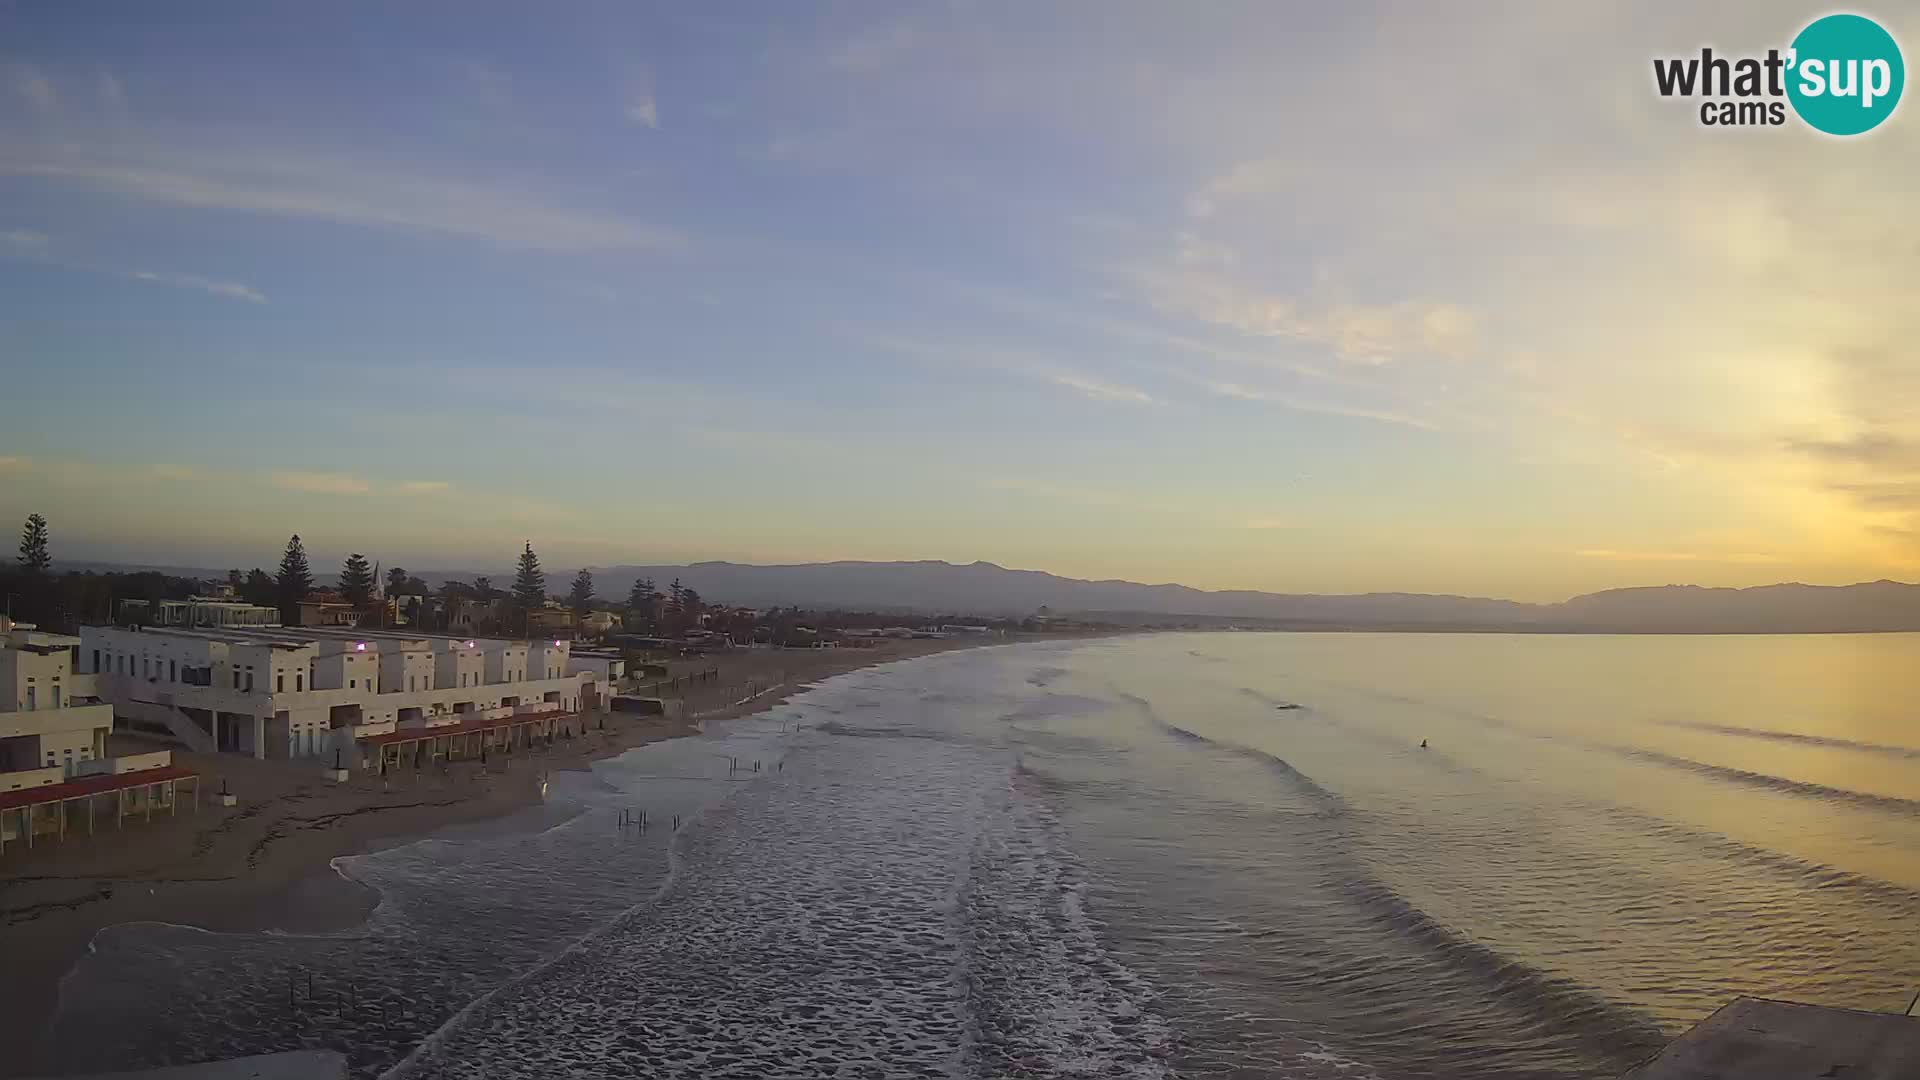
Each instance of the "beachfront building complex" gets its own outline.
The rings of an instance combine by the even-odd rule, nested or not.
[[[97,697],[98,679],[76,669],[81,638],[44,632],[0,618],[0,856],[18,842],[32,848],[37,838],[63,839],[70,832],[93,832],[97,820],[121,825],[130,814],[145,819],[175,811],[178,787],[186,782],[198,797],[197,777],[191,770],[173,765],[171,751],[152,751],[115,757],[109,754],[108,741],[113,725],[113,707]]]
[[[574,664],[569,641],[453,637],[335,627],[263,628],[83,627],[76,656],[118,716],[138,727],[169,732],[195,750],[239,753],[266,759],[335,758],[356,761],[360,741],[411,729],[435,729],[509,717],[575,714],[607,701],[620,674],[599,663]]]
[[[104,757],[113,719],[111,706],[98,701],[96,680],[74,669],[80,638],[42,632],[34,628],[7,623],[0,627],[0,791],[60,781],[72,777],[79,764]]]

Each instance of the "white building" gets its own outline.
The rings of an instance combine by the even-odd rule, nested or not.
[[[120,601],[120,615],[123,620],[143,620],[158,626],[203,627],[267,627],[280,625],[281,617],[277,608],[249,604],[230,597],[210,597],[196,596],[185,600],[165,599],[155,602],[133,599]]]
[[[354,757],[355,739],[491,716],[530,712],[575,713],[608,700],[613,687],[598,665],[580,670],[569,662],[570,644],[563,640],[517,641],[331,627],[201,629],[84,627],[77,652],[80,669],[93,675],[115,714],[148,726],[163,726],[196,750],[238,752],[266,759]]]
[[[112,724],[112,707],[98,702],[95,678],[75,672],[74,662],[81,639],[70,636],[39,632],[31,627],[0,620],[0,791],[54,783],[73,777],[81,764],[103,758]]]

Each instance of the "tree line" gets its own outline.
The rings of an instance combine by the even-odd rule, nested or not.
[[[206,590],[203,580],[149,571],[54,571],[49,522],[35,512],[24,521],[16,565],[0,568],[0,587],[9,617],[51,630],[72,631],[80,625],[124,622],[123,601],[146,601],[148,615],[160,600],[187,599]],[[511,585],[503,591],[484,575],[467,582],[448,579],[436,589],[398,565],[384,572],[384,595],[409,622],[424,629],[449,630],[462,601],[485,606],[474,627],[481,632],[527,632],[533,611],[545,608],[550,600],[541,561],[529,541],[524,544]],[[277,608],[283,625],[298,625],[301,605],[322,591],[300,535],[292,535],[275,571],[230,569],[225,580],[235,597],[253,605]],[[697,591],[674,580],[664,594],[643,578],[628,592],[624,624],[637,632],[679,634],[700,625],[708,607]],[[376,600],[376,571],[364,553],[352,552],[343,560],[333,592],[365,618],[385,609]],[[572,579],[564,605],[581,618],[608,604],[597,597],[591,571],[581,568]]]

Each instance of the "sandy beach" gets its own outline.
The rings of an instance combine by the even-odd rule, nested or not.
[[[718,672],[686,695],[683,716],[657,717],[611,714],[591,720],[588,736],[531,753],[495,756],[485,768],[469,761],[418,773],[403,769],[385,779],[360,774],[347,784],[328,781],[315,764],[176,752],[176,761],[201,773],[205,785],[197,812],[189,800],[174,819],[139,822],[29,852],[12,846],[0,862],[0,954],[7,957],[6,987],[10,1008],[0,1011],[0,1047],[32,1047],[32,1053],[0,1055],[0,1075],[26,1075],[46,1068],[39,1039],[57,1003],[59,982],[103,927],[152,920],[222,931],[337,929],[358,924],[374,908],[378,896],[331,871],[332,859],[409,841],[444,826],[498,817],[540,801],[543,776],[648,743],[695,733],[707,723],[768,708],[818,680],[857,668],[990,642],[957,639],[883,641],[866,648],[741,652],[674,662],[673,673]],[[158,748],[136,736],[115,736],[116,754]],[[237,797],[236,807],[222,807],[217,795],[224,787]],[[748,686],[759,693],[743,702]]]

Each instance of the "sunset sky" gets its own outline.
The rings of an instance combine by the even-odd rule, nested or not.
[[[1781,47],[1823,7],[1658,5],[964,4],[80,4],[0,3],[0,515],[47,514],[59,557],[269,568],[296,530],[321,563],[353,550],[414,568],[499,570],[529,538],[551,566],[699,560],[980,559],[1073,575],[1291,591],[1433,590],[1543,600],[1623,584],[1837,582],[1920,575],[1920,116],[1912,101],[1875,133],[1843,141],[1801,127],[1715,130],[1652,90],[1652,57]],[[1875,14],[1916,56],[1920,22],[1889,5]]]

